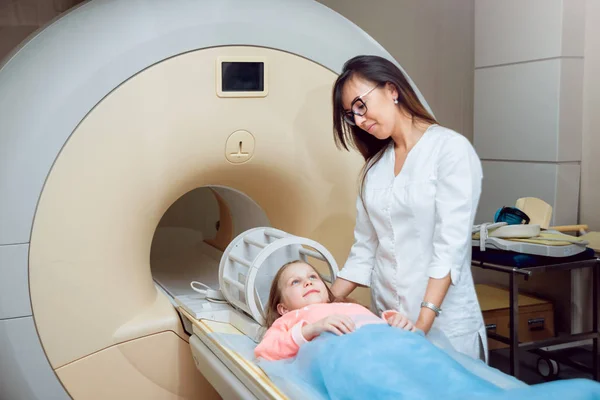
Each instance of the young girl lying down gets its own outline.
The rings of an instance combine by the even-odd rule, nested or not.
[[[571,379],[529,386],[477,360],[448,349],[443,350],[432,343],[402,315],[394,311],[386,311],[380,318],[361,305],[336,300],[312,266],[301,261],[294,261],[283,266],[275,277],[270,290],[266,322],[268,328],[262,340],[254,351],[260,366],[277,385],[288,388],[290,398],[310,399],[426,399],[439,400],[468,399],[505,400],[564,399],[577,400],[600,399],[600,384],[587,379]],[[299,393],[291,393],[299,387],[305,388]]]
[[[339,301],[321,279],[313,267],[301,261],[293,261],[283,266],[275,276],[270,292],[266,320],[267,331],[262,341],[255,349],[255,357],[270,360],[278,360],[295,356],[301,346],[324,332],[328,332],[338,335],[347,334],[367,324],[388,324],[395,327],[412,331],[416,330],[410,321],[400,313],[392,310],[384,312],[381,319],[363,306],[353,303]]]

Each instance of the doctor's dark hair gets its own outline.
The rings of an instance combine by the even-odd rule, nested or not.
[[[352,58],[346,62],[334,85],[332,98],[333,104],[333,116],[334,138],[337,148],[348,150],[350,146],[359,151],[365,160],[365,164],[360,175],[359,193],[362,197],[366,175],[370,168],[382,157],[384,150],[392,139],[390,138],[383,140],[378,139],[359,127],[350,125],[344,121],[344,110],[342,102],[342,91],[345,83],[355,76],[374,83],[380,88],[389,83],[395,87],[398,93],[398,107],[413,118],[413,122],[422,122],[434,124],[438,124],[436,120],[423,105],[402,71],[394,64],[388,60],[379,56],[363,55]]]
[[[265,328],[269,329],[277,319],[281,317],[278,312],[277,305],[282,302],[281,277],[288,266],[299,263],[303,263],[308,265],[318,274],[314,266],[302,260],[294,260],[283,265],[279,270],[273,279],[271,286],[266,310],[265,323]],[[346,299],[339,299],[334,296],[329,287],[325,284],[328,294],[329,302],[352,302],[352,300]]]

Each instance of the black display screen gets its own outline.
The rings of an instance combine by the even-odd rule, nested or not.
[[[222,62],[222,92],[259,92],[264,91],[264,62]]]

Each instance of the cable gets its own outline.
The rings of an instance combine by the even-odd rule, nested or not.
[[[213,302],[218,303],[227,303],[226,299],[220,289],[216,290],[212,289],[207,285],[203,283],[197,281],[193,281],[189,284],[193,290],[201,294],[205,295],[206,299]],[[206,289],[200,289],[194,286],[199,285]]]

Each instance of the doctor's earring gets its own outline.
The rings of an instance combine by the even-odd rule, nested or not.
[[[398,104],[398,100],[396,99],[394,99],[394,104]]]

